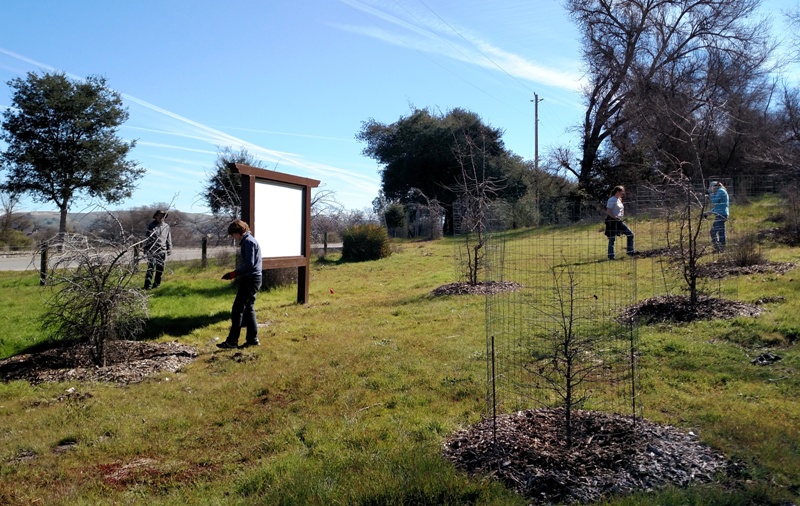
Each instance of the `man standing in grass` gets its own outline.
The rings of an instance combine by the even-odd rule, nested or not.
[[[153,216],[153,220],[147,226],[146,238],[144,244],[144,251],[147,258],[147,269],[145,277],[144,289],[147,290],[160,287],[165,266],[166,258],[171,252],[172,246],[170,226],[164,221],[167,215],[164,211],[157,210]]]
[[[238,279],[239,284],[236,296],[232,306],[231,317],[232,323],[228,336],[225,341],[217,345],[220,349],[237,349],[242,326],[246,327],[246,341],[242,347],[255,346],[259,345],[257,322],[254,306],[257,294],[262,282],[262,256],[259,244],[250,232],[248,224],[241,220],[235,220],[229,226],[227,232],[232,238],[240,243],[240,263],[236,269],[223,275],[222,279],[227,280]]]

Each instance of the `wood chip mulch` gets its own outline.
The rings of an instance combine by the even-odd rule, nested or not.
[[[714,279],[722,279],[729,276],[747,275],[754,274],[783,274],[795,268],[796,264],[789,262],[768,262],[742,267],[723,262],[714,262],[699,266],[698,271],[698,276]]]
[[[591,411],[573,410],[573,446],[567,449],[565,438],[563,409],[535,409],[497,416],[495,441],[492,418],[487,418],[475,425],[454,434],[444,444],[443,455],[461,469],[471,474],[493,477],[537,504],[592,502],[614,495],[624,495],[639,491],[649,491],[670,485],[683,487],[693,482],[711,482],[717,472],[730,471],[734,465],[722,454],[701,443],[693,433],[639,419],[633,424],[630,417]]]
[[[516,291],[521,288],[521,284],[514,282],[488,281],[474,284],[463,282],[458,282],[440,286],[432,291],[431,295],[435,297],[450,295],[485,295]]]
[[[60,343],[52,348],[34,353],[17,355],[0,361],[0,381],[24,380],[34,384],[45,382],[83,381],[109,382],[120,384],[130,384],[139,382],[152,375],[161,372],[175,372],[199,356],[195,347],[172,342],[160,343],[118,340],[106,343],[106,365],[102,367],[96,365],[92,362],[88,344],[80,342]]]
[[[756,305],[738,301],[703,296],[698,298],[697,304],[692,305],[688,296],[684,295],[666,295],[650,298],[624,309],[619,316],[620,321],[627,323],[649,324],[660,323],[686,323],[696,321],[714,319],[731,319],[739,316],[754,317],[759,316],[762,312],[762,308]]]

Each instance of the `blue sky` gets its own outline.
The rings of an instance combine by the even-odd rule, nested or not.
[[[381,185],[377,162],[360,154],[365,146],[354,139],[363,121],[371,118],[390,124],[417,107],[445,111],[459,106],[479,114],[487,124],[504,130],[505,147],[528,160],[534,157],[534,92],[539,96],[539,158],[555,145],[573,145],[583,110],[579,90],[581,75],[579,35],[558,0],[232,0],[226,2],[201,0],[75,0],[0,0],[0,111],[11,105],[7,81],[30,72],[62,71],[75,78],[104,75],[109,86],[122,94],[131,115],[119,135],[139,142],[130,156],[148,170],[133,197],[116,207],[126,208],[168,201],[184,212],[203,212],[208,209],[198,195],[214,163],[218,147],[246,148],[270,169],[320,180],[348,210],[369,208]],[[797,0],[769,0],[765,5],[780,26],[779,9],[797,6]],[[24,210],[54,210],[50,206],[24,201]],[[74,204],[72,211],[81,211],[85,201]]]

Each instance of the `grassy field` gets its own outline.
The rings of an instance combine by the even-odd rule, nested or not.
[[[147,339],[192,344],[201,350],[198,359],[177,373],[161,374],[135,385],[63,383],[32,386],[23,382],[0,383],[0,504],[96,505],[273,504],[299,505],[466,504],[527,505],[527,501],[490,479],[462,474],[440,456],[447,435],[478,420],[486,412],[485,301],[482,296],[430,297],[432,289],[454,281],[454,239],[431,242],[398,242],[391,257],[375,262],[345,264],[332,257],[312,263],[310,303],[295,304],[295,286],[260,293],[257,304],[262,346],[234,352],[217,350],[214,337],[224,339],[234,289],[218,278],[229,266],[200,269],[196,263],[173,264],[161,288],[152,292]],[[711,505],[782,504],[800,501],[800,301],[797,296],[799,269],[783,275],[750,275],[736,280],[736,297],[748,301],[766,295],[785,295],[785,301],[768,305],[766,313],[758,318],[641,328],[644,416],[651,420],[697,432],[702,440],[742,463],[740,475],[720,482],[608,500],[607,504]],[[0,280],[4,303],[0,309],[0,357],[9,357],[44,340],[38,329],[43,297],[37,274],[2,272]],[[771,260],[800,262],[798,248],[774,247],[764,251]],[[783,357],[770,367],[753,366],[749,360],[766,350]],[[757,218],[769,214],[760,206],[749,214]],[[519,240],[542,231],[514,233]]]

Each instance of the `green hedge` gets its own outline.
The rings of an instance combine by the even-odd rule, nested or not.
[[[375,260],[386,257],[391,256],[391,250],[386,229],[377,225],[361,225],[348,228],[343,235],[343,239],[342,260],[353,262]]]

